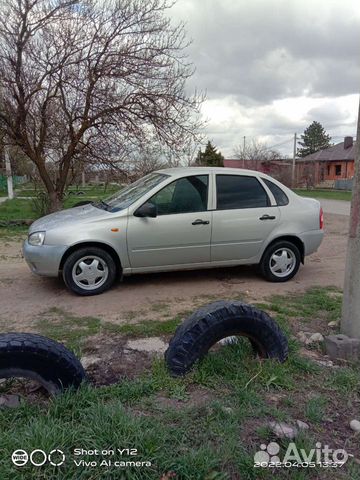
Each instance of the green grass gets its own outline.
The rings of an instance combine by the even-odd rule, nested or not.
[[[54,307],[43,313],[38,320],[36,324],[39,333],[54,339],[65,344],[79,356],[81,352],[82,341],[89,336],[94,335],[100,332],[100,319],[88,316],[86,317],[82,317],[74,316],[61,309]]]
[[[358,375],[357,370],[353,368],[344,367],[334,371],[332,376],[327,379],[327,387],[332,388],[343,393],[344,395],[348,395],[352,393],[360,394],[359,376]]]
[[[337,200],[344,200],[351,201],[352,193],[351,191],[318,189],[309,190],[305,189],[293,189],[296,193],[302,196],[314,198],[332,199]]]
[[[350,460],[339,472],[334,469],[254,469],[253,456],[262,444],[275,439],[267,425],[269,420],[292,422],[299,418],[309,423],[310,429],[295,439],[296,447],[311,450],[319,440],[332,446],[334,424],[326,427],[325,416],[337,415],[336,422],[345,422],[357,411],[360,392],[360,367],[355,365],[333,369],[321,368],[311,360],[300,355],[298,342],[290,337],[288,361],[282,364],[269,360],[261,362],[253,357],[249,342],[243,340],[211,352],[185,378],[173,378],[169,375],[161,358],[154,359],[151,370],[133,379],[123,378],[115,385],[96,388],[86,385],[77,392],[69,392],[44,404],[31,404],[24,402],[19,409],[0,409],[1,452],[0,459],[1,479],[104,479],[159,480],[167,472],[176,472],[176,480],[242,479],[246,480],[265,479],[309,479],[351,480],[360,476],[360,467]],[[77,350],[81,349],[82,340],[99,332],[122,337],[171,334],[181,320],[181,316],[161,322],[148,320],[128,325],[112,326],[92,317],[76,317],[58,309],[50,309],[38,319],[39,330]],[[271,297],[262,307],[271,310],[288,334],[293,334],[290,319],[299,316],[306,318],[338,315],[341,296],[336,289],[316,289],[303,294],[284,297]],[[94,449],[135,448],[139,451],[135,460],[152,462],[150,467],[119,469],[112,467],[77,468],[74,463],[74,448]],[[48,452],[55,448],[63,449],[67,458],[65,464],[59,468],[48,465],[38,468],[28,466],[15,469],[10,460],[11,452],[19,447],[26,450],[41,449]],[[349,429],[346,447],[348,451],[359,452],[359,438],[352,435]],[[289,442],[282,439],[280,456],[284,454]],[[131,458],[110,455],[111,460],[131,460]],[[277,394],[281,402],[275,404],[268,398]],[[99,460],[99,457],[86,456],[87,460]]]
[[[174,333],[178,325],[182,322],[183,318],[189,315],[189,311],[180,313],[173,318],[158,320],[146,320],[135,323],[130,323],[118,324],[102,321],[98,318],[89,316],[75,316],[60,308],[54,307],[42,313],[36,321],[36,327],[39,333],[52,338],[65,344],[79,355],[81,353],[83,341],[88,337],[99,333],[123,335],[130,338],[143,338],[155,336],[170,335]]]
[[[28,230],[28,226],[11,226],[7,227],[0,227],[0,240],[4,241],[17,240],[21,241],[22,240],[26,238]]]
[[[319,423],[323,420],[328,402],[328,400],[323,396],[316,396],[308,400],[306,407],[306,412],[305,410],[306,417],[309,421],[315,423]]]
[[[18,199],[14,198],[16,199],[6,201],[0,204],[0,221],[16,220],[31,219],[35,219],[36,215],[32,208],[32,203],[28,200],[22,199]]]
[[[109,332],[122,334],[131,337],[148,337],[155,336],[173,334],[176,328],[181,322],[184,317],[182,314],[167,320],[151,320],[153,321],[146,320],[142,322],[131,324],[123,324],[119,325],[107,322],[103,323],[103,329]]]
[[[324,317],[329,322],[340,318],[342,303],[342,294],[338,289],[331,287],[324,288],[316,287],[309,290],[302,295],[292,294],[287,294],[286,296],[278,295],[269,298],[268,302],[264,303],[258,303],[257,306],[275,312],[279,321],[286,324],[286,318],[300,316],[304,319],[309,321],[315,317]]]

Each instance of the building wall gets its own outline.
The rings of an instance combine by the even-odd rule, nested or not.
[[[354,177],[354,161],[350,161],[346,162],[344,160],[340,162],[329,162],[326,167],[326,179],[329,180],[348,179]]]
[[[296,180],[298,185],[309,184],[315,186],[324,182],[345,179],[351,179],[354,175],[354,160],[350,160],[348,161],[330,161],[332,162],[320,161],[298,162],[296,165]]]
[[[231,168],[240,168],[254,170],[260,171],[265,173],[262,165],[261,161],[255,160],[247,160],[229,159],[225,159],[224,162],[224,167]]]
[[[235,168],[239,168],[253,170],[261,172],[269,175],[275,178],[285,185],[290,186],[292,182],[291,176],[292,174],[292,166],[290,162],[286,160],[275,160],[267,161],[263,162],[259,160],[234,160],[224,159],[224,167]]]

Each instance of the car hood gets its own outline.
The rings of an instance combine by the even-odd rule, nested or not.
[[[28,234],[30,234],[36,231],[47,231],[60,225],[63,226],[71,226],[72,224],[76,225],[85,221],[98,219],[110,214],[104,210],[95,207],[89,204],[90,205],[81,206],[64,210],[44,216],[32,223]]]

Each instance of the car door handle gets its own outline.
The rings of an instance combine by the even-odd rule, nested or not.
[[[192,221],[192,225],[207,225],[211,222],[205,220],[199,219],[195,220],[193,223]]]
[[[258,219],[260,220],[272,220],[276,219],[276,217],[271,215],[266,214],[264,215],[263,216]]]

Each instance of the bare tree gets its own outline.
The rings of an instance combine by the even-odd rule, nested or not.
[[[196,163],[196,158],[200,147],[203,142],[204,135],[199,134],[188,139],[184,142],[181,149],[175,150],[166,146],[162,147],[162,153],[166,160],[166,165],[169,167],[194,166]]]
[[[8,142],[19,147],[36,166],[50,198],[51,211],[60,208],[72,165],[78,161],[114,166],[128,156],[133,144],[146,141],[147,136],[156,134],[159,141],[176,150],[188,142],[198,126],[196,113],[202,99],[196,93],[192,96],[185,94],[185,81],[194,73],[183,49],[187,46],[183,25],[175,26],[166,16],[169,0],[6,0],[2,0],[2,14],[0,20],[0,84],[1,100],[0,122],[7,135]]]
[[[156,170],[163,168],[167,166],[166,161],[159,144],[153,143],[150,142],[140,146],[136,149],[134,149],[128,159],[126,169],[131,178],[138,178],[148,174]]]
[[[137,178],[162,168],[171,168],[195,165],[196,154],[200,144],[199,143],[203,135],[197,134],[183,140],[182,148],[176,149],[170,146],[159,143],[158,138],[149,136],[145,142],[139,142],[137,146],[133,146],[131,151],[127,155],[123,165],[124,173],[128,174],[129,179]]]
[[[245,163],[250,161],[253,165],[256,170],[261,163],[279,159],[281,157],[279,152],[275,150],[270,148],[265,144],[254,139],[252,142],[245,145],[238,145],[234,150],[234,154],[235,158],[239,159],[244,161],[244,167]]]

